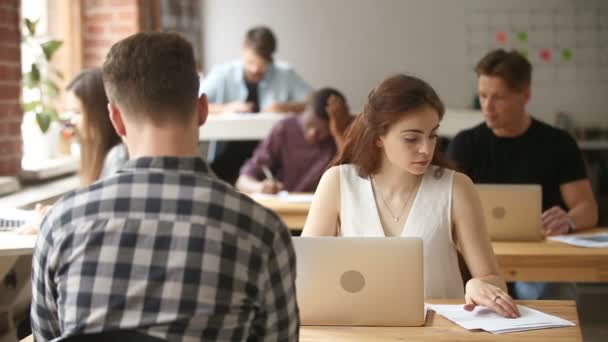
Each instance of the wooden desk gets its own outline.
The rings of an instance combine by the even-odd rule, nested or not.
[[[14,233],[8,232],[0,232],[0,257],[9,256],[14,256],[27,255],[31,254],[35,244],[37,236],[33,235],[19,235]]]
[[[24,257],[31,256],[36,240],[36,236],[28,235],[19,235],[8,232],[0,232],[0,281],[3,280],[6,274],[16,263],[20,257]]]
[[[5,341],[14,340],[15,322],[22,318],[27,314],[31,297],[31,282],[32,254],[36,241],[37,237],[30,235],[19,235],[12,233],[4,232],[0,232],[0,341]],[[5,281],[10,279],[6,276],[11,273],[10,281]]]
[[[264,138],[268,135],[272,128],[277,122],[286,117],[286,114],[272,113],[258,113],[254,114],[246,113],[228,113],[224,114],[210,114],[205,124],[199,130],[199,141],[218,140],[259,140]]]
[[[493,242],[493,247],[504,276],[509,281],[538,281],[603,283],[608,282],[608,248],[587,248],[568,245],[554,241],[545,240],[540,242]],[[608,232],[608,228],[597,228],[590,230],[586,230],[582,233],[597,232]]]
[[[577,247],[549,240],[538,242],[492,242],[494,251],[506,281],[576,282],[599,283],[608,282],[608,248],[589,248]],[[261,204],[275,211],[283,220],[292,231],[298,231],[303,228],[309,208],[310,203],[289,203],[276,199],[255,199]],[[582,233],[608,231],[608,228],[598,228],[590,230],[586,230]]]
[[[291,231],[299,231],[303,228],[310,207],[310,203],[291,203],[283,200],[271,198],[261,198],[253,196],[253,199],[260,204],[272,210],[278,214]]]
[[[518,303],[568,320],[577,324],[576,326],[496,335],[481,331],[469,331],[460,327],[431,311],[427,315],[427,320],[424,327],[345,327],[301,326],[300,331],[300,341],[305,342],[338,341],[353,341],[357,342],[368,341],[518,341],[583,341],[577,315],[575,303],[571,301],[518,301]],[[455,304],[459,301],[430,301],[439,304]],[[33,342],[31,336],[20,342]]]
[[[337,327],[303,326],[300,330],[300,342],[339,341],[479,341],[581,341],[582,337],[577,315],[576,306],[573,301],[518,301],[518,303],[573,322],[578,325],[571,327],[537,330],[497,335],[481,331],[468,331],[429,310],[427,316],[425,327]],[[450,301],[443,300],[439,301],[431,301],[431,303],[442,304],[456,304],[462,302],[455,300]]]
[[[228,113],[224,114],[210,114],[206,122],[199,130],[199,140],[203,141],[214,140],[257,140],[264,139],[269,133],[274,125],[289,114],[273,113],[258,113],[254,114],[246,113]],[[476,125],[483,121],[483,117],[480,111],[469,110],[447,109],[439,131],[439,135],[447,137],[452,137],[462,130]]]

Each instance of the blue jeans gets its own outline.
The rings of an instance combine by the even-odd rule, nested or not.
[[[570,283],[555,283],[533,282],[516,282],[513,284],[514,294],[515,298],[524,300],[555,299],[567,299],[574,300],[576,297],[576,290],[574,284]]]

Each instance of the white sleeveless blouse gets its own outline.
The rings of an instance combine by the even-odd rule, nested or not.
[[[464,291],[461,274],[459,269],[457,253],[451,234],[451,214],[452,190],[454,171],[444,169],[431,165],[423,176],[417,193],[412,205],[401,236],[406,237],[420,237],[423,241],[425,299],[463,299]],[[341,206],[340,211],[340,235],[348,237],[385,237],[369,178],[362,178],[358,175],[356,166],[350,164],[340,165]]]

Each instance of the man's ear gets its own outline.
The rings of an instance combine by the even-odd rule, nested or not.
[[[207,99],[206,94],[203,93],[198,99],[197,102],[197,109],[198,125],[199,127],[203,125],[206,121],[208,116],[208,103]]]
[[[110,119],[115,130],[117,134],[121,137],[127,136],[126,127],[124,123],[123,116],[121,111],[115,103],[109,102],[107,106],[108,108]]]

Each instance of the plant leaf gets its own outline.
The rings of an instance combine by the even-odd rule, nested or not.
[[[41,104],[41,102],[39,101],[30,101],[32,102],[25,103],[23,106],[23,111],[26,112],[32,112],[36,110]]]
[[[36,86],[32,78],[31,72],[28,72],[23,75],[23,84],[26,88],[31,89],[35,87],[37,87]]]
[[[26,88],[30,89],[35,88],[39,85],[40,81],[40,71],[37,65],[38,64],[33,63],[29,72],[26,72],[23,76],[23,82]]]
[[[41,85],[44,92],[51,97],[57,97],[59,94],[60,90],[58,86],[53,82],[47,79],[43,80],[42,79]]]
[[[50,61],[52,57],[57,50],[58,48],[62,46],[63,42],[58,40],[50,40],[40,45],[47,61]]]
[[[31,71],[30,71],[33,83],[34,82],[40,82],[40,76],[41,76],[39,67],[38,66],[36,63],[32,63],[31,67]]]
[[[49,128],[51,122],[51,118],[49,114],[49,113],[42,111],[44,112],[40,112],[36,113],[36,121],[39,127],[43,133],[46,133]]]
[[[46,107],[45,111],[49,116],[51,119],[51,121],[58,121],[60,120],[58,112],[52,107]]]
[[[33,21],[29,19],[26,18],[25,20],[25,24],[28,31],[31,36],[35,35],[36,29],[37,23],[38,25],[39,20],[35,20]]]

